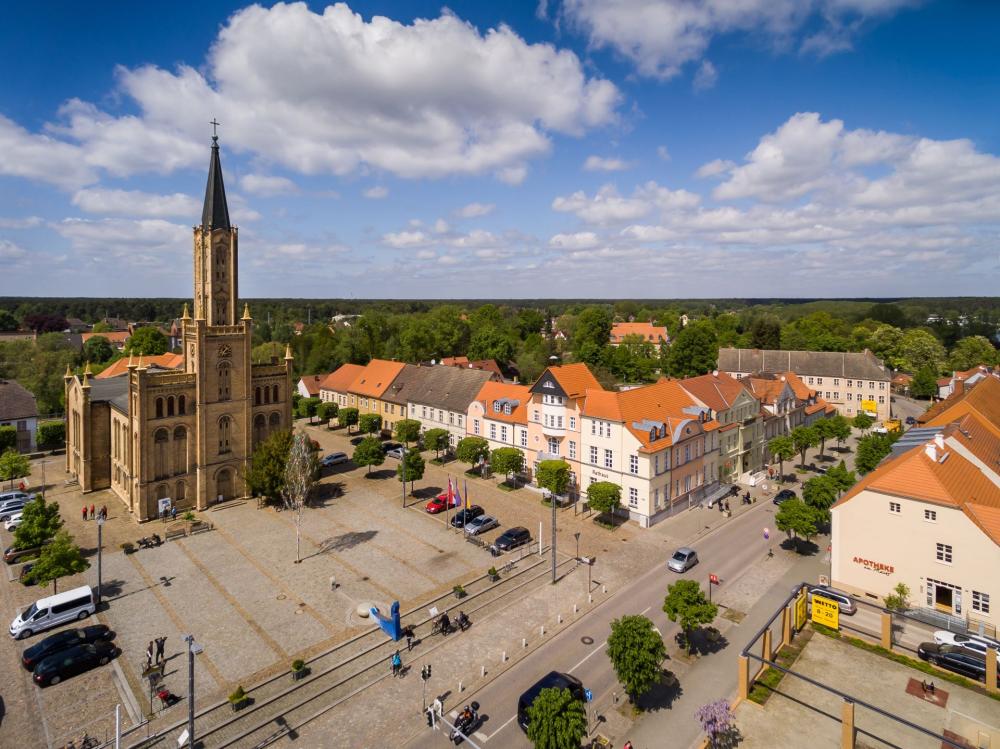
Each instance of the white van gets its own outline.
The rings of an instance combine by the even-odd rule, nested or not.
[[[17,639],[24,639],[37,632],[54,627],[75,619],[83,620],[95,612],[95,608],[91,586],[84,586],[38,600],[14,618],[9,628],[10,635]]]

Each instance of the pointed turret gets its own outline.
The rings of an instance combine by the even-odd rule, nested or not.
[[[250,312],[248,303],[245,303],[244,311],[243,312],[242,319],[248,321],[252,320]]]
[[[213,136],[212,141],[210,165],[206,189],[202,220],[202,225],[214,229],[231,229],[219,153],[218,136]]]
[[[69,380],[73,378],[73,373],[68,363],[67,366],[66,371],[64,375],[64,380]]]
[[[187,321],[191,320],[188,305],[185,301],[181,320]]]
[[[293,359],[292,351],[290,345],[291,344],[286,344],[285,361],[292,361]]]

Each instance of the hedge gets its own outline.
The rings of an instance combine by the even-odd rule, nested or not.
[[[55,449],[63,447],[65,442],[65,422],[61,421],[47,421],[39,423],[37,431],[37,441],[39,449]]]
[[[17,441],[16,428],[13,426],[0,426],[0,454],[9,449],[17,449]]]

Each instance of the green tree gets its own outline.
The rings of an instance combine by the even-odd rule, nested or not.
[[[587,718],[584,704],[576,699],[568,688],[546,688],[541,690],[527,710],[528,723],[527,736],[535,749],[578,749],[587,731]]]
[[[382,418],[379,414],[371,413],[360,414],[359,421],[359,428],[362,433],[373,435],[381,431],[382,425]]]
[[[426,431],[423,436],[423,441],[424,449],[435,450],[435,459],[440,459],[440,451],[447,450],[450,444],[450,434],[447,429],[439,428],[434,428]]]
[[[481,437],[472,436],[464,438],[458,442],[456,449],[456,457],[463,462],[475,466],[488,459],[490,453],[489,444],[487,440]]]
[[[851,425],[846,418],[842,414],[838,413],[829,419],[831,423],[831,437],[837,441],[838,448],[842,446],[844,442],[850,438],[851,434]]]
[[[49,544],[43,546],[38,558],[33,567],[32,572],[34,578],[39,585],[46,587],[49,582],[53,582],[53,593],[57,593],[57,580],[62,577],[83,572],[90,567],[89,563],[83,557],[80,550],[73,542],[72,536],[66,530],[60,530]]]
[[[855,415],[851,423],[853,427],[859,429],[864,434],[867,430],[871,428],[874,423],[874,419],[863,412],[860,412]]]
[[[321,402],[317,408],[317,415],[321,423],[327,423],[337,416],[339,408],[337,404],[333,402]]]
[[[357,408],[343,408],[339,410],[337,418],[340,426],[346,426],[348,429],[348,433],[350,433],[350,428],[359,423],[359,412]]]
[[[546,322],[546,317],[541,311],[531,308],[523,308],[518,310],[516,323],[519,335],[522,340],[526,340],[530,334],[539,334]]]
[[[547,489],[554,495],[563,495],[569,487],[570,479],[570,469],[569,464],[561,460],[544,460],[539,463],[535,476],[536,484],[540,487]]]
[[[612,320],[609,312],[605,307],[591,306],[583,310],[577,318],[572,340],[572,347],[576,360],[584,362],[592,366],[598,365],[602,362],[605,350],[609,345]]]
[[[129,337],[124,349],[125,354],[142,355],[146,356],[163,354],[167,352],[169,342],[167,338],[158,328],[147,326],[138,329]]]
[[[490,467],[494,474],[504,475],[506,483],[511,483],[511,477],[514,477],[524,469],[524,456],[520,449],[511,447],[495,448],[490,455]],[[516,486],[516,477],[514,483]]]
[[[916,398],[932,398],[938,394],[937,375],[936,370],[930,366],[925,366],[917,369],[910,386],[910,392]]]
[[[440,305],[435,307],[429,312],[428,317],[431,326],[434,342],[434,352],[441,357],[458,355],[466,352],[468,348],[470,331],[468,322],[462,318],[462,311],[454,305]]]
[[[770,350],[781,349],[781,324],[777,317],[770,316],[755,317],[750,327],[750,347],[755,349]]]
[[[783,465],[784,461],[789,460],[795,455],[795,447],[791,437],[784,435],[780,435],[771,439],[768,443],[768,449],[772,457],[778,459],[779,463],[779,482],[783,482],[784,478],[783,469]]]
[[[946,358],[944,347],[932,333],[923,329],[916,328],[905,331],[900,341],[898,349],[903,369],[907,371],[914,371],[923,366],[931,367],[936,373],[940,370]]]
[[[280,501],[285,485],[285,475],[293,439],[291,430],[281,430],[273,433],[255,447],[248,467],[244,473],[244,481],[251,496],[261,497],[269,501]]]
[[[314,397],[303,398],[298,401],[297,408],[297,415],[301,418],[309,418],[311,424],[318,411],[319,407],[322,402],[320,398],[313,396]]]
[[[706,374],[715,368],[718,358],[718,342],[710,324],[700,321],[683,328],[667,350],[666,359],[667,369],[670,375],[677,378],[682,378]]]
[[[819,455],[821,458],[824,456],[826,440],[834,438],[836,428],[832,418],[821,418],[815,422],[812,426],[818,436],[820,446]]]
[[[990,366],[997,364],[997,350],[986,336],[974,335],[959,340],[952,349],[949,359],[949,364],[952,370],[967,370],[980,364]]]
[[[514,354],[514,345],[510,336],[494,326],[488,325],[478,329],[474,327],[469,346],[468,357],[475,360],[484,359],[493,359],[502,364],[510,361]]]
[[[850,342],[851,326],[846,320],[834,317],[826,311],[818,311],[795,320],[783,326],[781,334],[781,348],[788,350],[833,351],[846,351]]]
[[[662,639],[649,618],[639,615],[628,615],[611,621],[611,633],[608,638],[606,651],[618,678],[631,702],[647,692],[660,681],[662,675],[661,666],[666,656],[666,650]]]
[[[0,331],[13,331],[17,330],[19,326],[16,318],[12,313],[7,310],[0,310]]]
[[[413,492],[414,482],[423,478],[425,470],[425,461],[419,452],[415,450],[411,450],[406,452],[403,459],[397,467],[397,476],[403,481],[409,481],[411,484],[411,493]]]
[[[395,423],[394,432],[395,439],[407,445],[418,440],[421,428],[421,424],[418,420],[408,419],[403,419]]]
[[[621,486],[612,482],[604,481],[599,481],[590,484],[587,488],[588,505],[591,509],[603,514],[610,514],[613,520],[615,514],[621,503]]]
[[[788,534],[789,538],[794,540],[798,550],[799,546],[799,539],[809,539],[816,535],[819,512],[799,499],[790,499],[781,503],[775,517],[775,522],[777,529]]]
[[[718,606],[708,601],[698,582],[693,580],[682,579],[667,587],[668,591],[663,603],[663,610],[671,621],[680,625],[685,643],[691,644],[691,634],[699,627],[713,622],[718,613]]]
[[[112,327],[107,323],[102,321],[93,325],[91,332],[95,333],[102,333],[113,332]]]
[[[41,449],[57,449],[63,447],[65,443],[65,422],[61,420],[55,421],[46,421],[38,423],[37,435],[38,447]]]
[[[890,303],[876,303],[867,311],[866,318],[898,327],[903,327],[906,323],[906,315],[898,305]]]
[[[102,363],[110,360],[115,354],[115,350],[108,339],[103,336],[93,336],[84,343],[82,354],[84,360],[97,363]]]
[[[838,493],[838,496],[850,489],[855,484],[857,480],[855,472],[847,469],[845,461],[841,460],[839,465],[830,468],[826,475],[833,483]]]
[[[884,598],[885,608],[896,611],[904,612],[910,608],[909,596],[910,592],[909,586],[902,582],[893,587],[893,592]]]
[[[47,503],[41,496],[26,504],[22,512],[22,522],[14,531],[14,546],[19,549],[37,548],[55,536],[62,526],[63,522],[60,516],[58,502]]]
[[[903,362],[900,352],[900,347],[903,337],[903,331],[898,327],[886,324],[878,326],[871,335],[870,339],[871,349],[874,354],[885,362],[887,366],[896,369],[903,367]]]
[[[864,475],[875,469],[882,460],[890,453],[894,440],[891,435],[883,434],[870,434],[859,441],[855,455],[855,469]]]
[[[0,425],[0,453],[4,453],[9,450],[14,450],[17,445],[17,431],[15,426],[5,425]]]
[[[802,486],[802,500],[809,506],[821,513],[820,519],[825,520],[828,516],[829,510],[838,497],[838,484],[826,474],[808,479]]]
[[[30,473],[30,462],[27,456],[22,455],[13,449],[7,449],[0,457],[0,482],[5,481],[10,481],[12,489],[14,480],[28,476]]]
[[[808,449],[816,446],[819,442],[819,436],[816,430],[812,427],[800,426],[792,430],[791,438],[796,451],[800,454],[801,460],[800,464],[802,468],[806,468],[806,453]]]
[[[371,466],[379,466],[383,464],[385,460],[385,455],[380,440],[373,436],[370,436],[363,439],[356,447],[353,456],[353,461],[356,465],[369,467],[366,474],[370,474],[370,470]]]

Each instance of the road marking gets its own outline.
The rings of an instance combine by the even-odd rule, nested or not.
[[[482,737],[481,740],[488,741],[506,728],[517,716],[515,714],[506,721],[490,735]],[[477,732],[476,736],[478,739],[481,735]]]
[[[580,666],[596,653],[603,649],[607,644],[607,639],[604,642],[592,651],[581,660],[575,665],[569,669],[568,673],[572,673]]]
[[[474,738],[481,741],[486,741],[487,737],[481,732],[475,732],[473,735]]]

